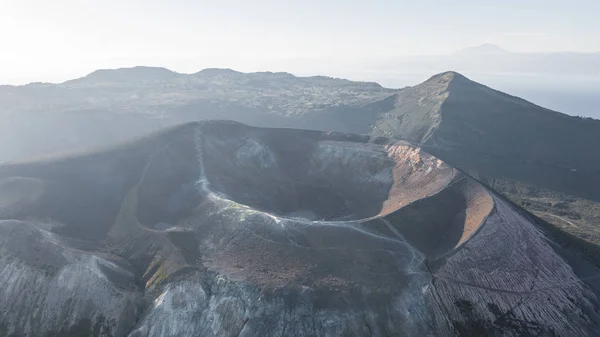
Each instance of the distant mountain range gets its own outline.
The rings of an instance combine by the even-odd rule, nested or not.
[[[372,82],[358,82],[322,76],[298,77],[288,73],[243,73],[228,69],[208,69],[192,74],[179,74],[163,68],[136,67],[113,70],[99,70],[85,77],[58,84],[37,83],[23,86],[0,86],[0,162],[95,146],[126,139],[167,126],[202,119],[229,119],[260,126],[314,129],[397,137],[419,144],[435,155],[469,173],[541,217],[589,241],[600,243],[600,192],[597,188],[600,184],[600,121],[568,116],[486,87],[454,72],[441,73],[416,86],[390,90]],[[463,52],[484,56],[506,53],[492,45]]]
[[[356,124],[345,127],[367,133],[368,127],[363,124],[362,107],[392,95],[395,91],[370,82],[358,82],[321,76],[309,77],[297,77],[288,73],[243,73],[227,69],[207,69],[194,74],[179,74],[163,68],[137,67],[128,69],[100,70],[85,77],[58,84],[44,84],[38,83],[22,86],[0,86],[0,116],[3,122],[0,126],[0,143],[5,144],[0,150],[0,161],[81,147],[99,145],[111,140],[124,139],[166,126],[199,119],[232,119],[256,125],[297,127],[317,125],[324,129],[334,129],[342,118],[347,125],[353,117]]]

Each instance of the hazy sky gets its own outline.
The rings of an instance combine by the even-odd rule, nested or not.
[[[466,1],[432,0],[411,1],[373,0],[367,1],[339,0],[163,0],[0,0],[0,83],[21,83],[33,81],[60,81],[81,76],[95,69],[139,65],[164,66],[180,72],[192,72],[209,67],[228,67],[244,71],[269,70],[283,64],[293,68],[295,59],[311,60],[317,72],[331,65],[351,64],[362,60],[406,55],[451,53],[466,47],[486,43],[497,44],[510,51],[525,52],[570,51],[593,52],[600,51],[600,0],[511,0],[493,1],[471,0]]]

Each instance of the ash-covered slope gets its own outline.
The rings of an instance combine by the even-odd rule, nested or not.
[[[559,248],[537,228],[536,222],[472,179],[413,145],[383,138],[300,130],[255,128],[232,122],[198,122],[175,127],[130,143],[101,151],[0,166],[0,334],[20,336],[326,336],[501,336],[594,336],[600,333],[596,291],[598,270]]]

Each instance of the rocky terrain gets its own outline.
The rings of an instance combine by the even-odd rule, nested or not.
[[[454,72],[438,74],[421,84],[397,90],[383,88],[377,84],[322,77],[298,77],[285,73],[242,73],[227,69],[207,69],[194,74],[179,74],[163,68],[136,67],[112,70],[99,70],[85,77],[59,84],[36,83],[24,86],[0,86],[0,162],[96,146],[130,138],[164,127],[204,119],[229,119],[257,126],[301,128],[375,135],[404,139],[419,145],[451,164],[465,171],[518,204],[585,244],[600,245],[599,219],[600,215],[600,154],[595,147],[600,141],[600,121],[573,117],[549,110],[474,82]],[[595,261],[597,253],[584,253]]]
[[[250,127],[236,122],[196,122],[173,127],[112,148],[0,165],[0,333],[12,336],[341,336],[594,336],[600,333],[598,310],[599,269],[558,244],[538,220],[463,173],[411,143],[385,138],[342,133]]]
[[[481,181],[560,229],[594,245],[600,244],[598,221],[600,202],[600,153],[595,148],[600,142],[600,121],[569,116],[537,106],[517,97],[511,96],[474,82],[457,73],[449,72],[434,76],[422,84],[402,90],[388,99],[373,105],[373,111],[382,111],[371,134],[399,137],[419,144],[433,154],[466,171]],[[597,252],[588,253],[589,257],[598,263]]]
[[[502,172],[508,177],[566,192],[593,199],[600,196],[589,180],[595,178],[592,174],[600,171],[600,156],[593,151],[594,144],[600,143],[600,121],[577,118],[539,107],[519,98],[502,93],[471,81],[458,73],[448,72],[433,77],[420,85],[403,90],[391,98],[393,106],[385,114],[381,114],[376,128],[382,134],[399,135],[408,140],[420,143],[448,156],[454,156],[453,152],[462,152],[464,157],[455,159],[462,162],[469,160],[468,166],[476,166],[480,170],[490,170],[484,165],[503,161],[502,171],[510,165],[515,172]],[[549,179],[552,175],[566,177],[562,179]],[[538,172],[544,167],[542,175],[533,173]],[[579,177],[586,174],[584,180]]]
[[[395,91],[375,83],[351,81],[320,76],[310,77],[299,77],[286,73],[243,73],[228,69],[206,69],[194,74],[179,74],[163,68],[136,67],[113,70],[99,70],[85,77],[59,84],[35,83],[23,86],[0,86],[0,143],[5,144],[0,150],[0,162],[60,151],[67,151],[106,144],[112,141],[128,139],[151,131],[185,122],[206,119],[228,119],[259,126],[314,128],[319,124],[321,130],[335,130],[347,132],[368,133],[369,123],[365,124],[365,105],[392,95]]]
[[[600,121],[572,117],[546,109],[474,82],[454,72],[438,74],[421,84],[397,90],[383,88],[377,84],[322,77],[298,77],[285,73],[242,73],[226,69],[207,69],[194,74],[178,74],[162,68],[136,67],[127,69],[99,70],[85,77],[60,84],[36,83],[20,87],[0,86],[0,142],[0,163],[76,149],[80,150],[138,136],[151,131],[185,122],[211,118],[235,120],[258,126],[301,128],[367,134],[407,140],[476,178],[485,186],[499,193],[534,215],[542,231],[561,246],[596,266],[600,266],[600,196],[596,187],[600,185],[600,157],[594,146],[600,142]],[[21,195],[17,206],[4,207],[0,214],[7,219],[12,219],[28,198],[56,185],[35,180],[18,178],[0,183],[5,197],[0,197],[0,205]],[[350,221],[354,215],[337,208],[331,215],[301,212],[297,214],[311,219],[348,216]],[[291,197],[278,192],[277,197],[267,198],[252,206],[260,209],[275,201],[279,204]],[[300,192],[311,195],[316,191],[301,187]],[[169,221],[162,221],[157,228],[169,228]],[[317,190],[327,200],[334,197]],[[105,211],[97,211],[97,217],[102,218]],[[355,206],[362,202],[346,200]],[[59,206],[53,204],[45,207],[51,209]],[[382,208],[391,207],[387,201]],[[278,211],[270,208],[266,212]]]
[[[207,69],[194,74],[179,74],[163,68],[137,67],[112,70],[99,70],[85,77],[60,84],[36,83],[20,87],[0,86],[0,142],[0,162],[99,145],[130,138],[154,130],[184,122],[206,119],[230,119],[258,126],[302,128],[377,135],[405,139],[418,144],[450,163],[462,169],[562,230],[595,245],[599,243],[598,224],[599,197],[596,187],[600,182],[600,158],[594,148],[600,134],[600,121],[572,117],[546,109],[471,81],[460,74],[449,72],[437,75],[419,85],[398,90],[386,89],[377,84],[322,77],[298,77],[285,73],[242,73],[226,69]]]

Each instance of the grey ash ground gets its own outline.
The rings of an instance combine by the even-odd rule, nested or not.
[[[432,336],[595,336],[599,334],[597,269],[558,246],[539,229],[535,220],[464,174],[409,143],[377,137],[301,130],[254,128],[236,122],[213,122],[188,123],[101,151],[0,166],[0,322],[0,335],[23,336]]]

